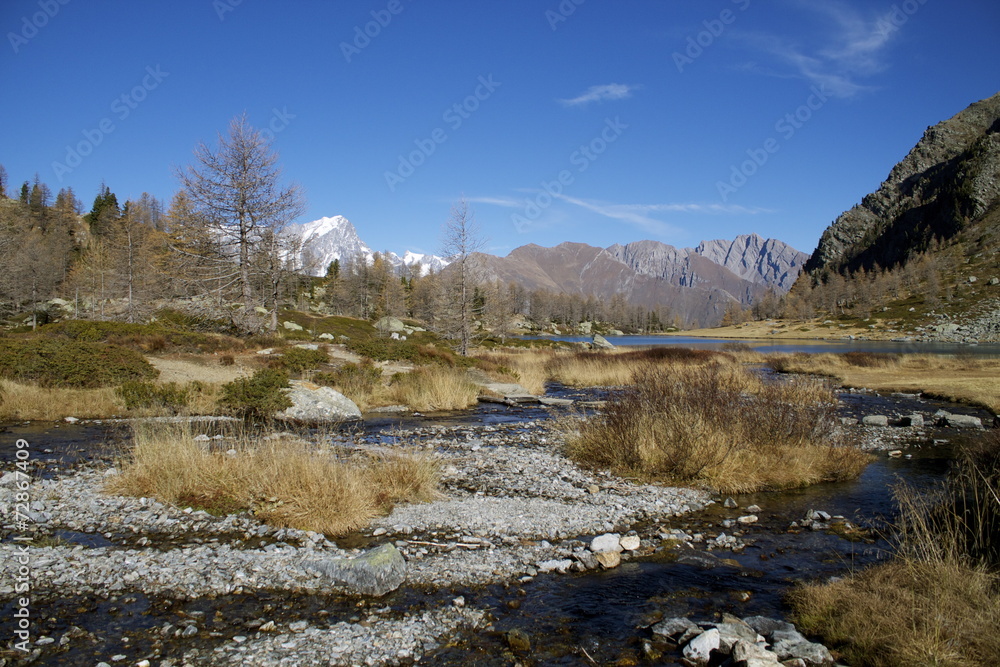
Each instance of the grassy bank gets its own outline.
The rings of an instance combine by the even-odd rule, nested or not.
[[[835,397],[830,389],[817,380],[797,379],[782,383],[764,382],[758,375],[736,364],[646,363],[635,372],[629,387],[618,394],[600,415],[574,424],[568,435],[568,454],[583,465],[610,469],[620,475],[665,482],[703,486],[727,493],[780,489],[856,477],[871,458],[839,442],[835,416]]]
[[[1000,620],[1000,506],[1000,435],[988,434],[982,444],[961,454],[957,468],[943,489],[922,495],[905,488],[897,489],[900,512],[896,553],[891,561],[854,574],[835,583],[802,586],[791,595],[798,626],[823,637],[828,644],[838,647],[850,664],[889,667],[936,665],[966,666],[995,664],[1000,652],[1000,636],[995,632]]]
[[[252,511],[258,518],[273,525],[338,535],[360,528],[398,502],[414,502],[432,499],[437,495],[438,465],[428,456],[395,455],[345,459],[330,451],[297,439],[259,441],[244,439],[235,444],[236,455],[209,451],[196,441],[188,425],[143,424],[135,427],[132,448],[120,463],[121,474],[108,481],[108,491],[121,494],[151,497],[170,504],[194,507],[218,514]]]
[[[482,353],[479,358],[497,367],[507,369],[510,375],[509,379],[516,381],[533,393],[544,393],[545,382],[552,381],[569,386],[583,387],[606,386],[623,386],[629,384],[637,371],[651,363],[685,365],[697,365],[710,362],[721,363],[737,363],[736,356],[725,352],[670,347],[630,348],[619,347],[611,350],[589,351],[576,350],[532,349]]]
[[[959,356],[878,354],[855,352],[843,354],[805,354],[775,355],[768,357],[768,363],[777,370],[785,372],[817,374],[834,378],[843,385],[869,388],[874,390],[920,392],[947,400],[981,406],[1000,413],[1000,359],[993,359]]]

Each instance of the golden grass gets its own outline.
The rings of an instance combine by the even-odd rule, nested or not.
[[[983,406],[995,412],[1000,412],[1000,359],[939,355],[884,355],[846,354],[798,354],[771,356],[770,363],[783,371],[824,375],[835,378],[844,385],[865,387],[875,390],[890,391],[921,392],[947,400]]]
[[[948,560],[926,562],[908,559],[898,559],[830,584],[801,586],[790,595],[796,611],[796,623],[804,631],[821,635],[827,643],[840,647],[847,664],[880,667],[951,666],[959,667],[995,664],[1000,652],[1000,637],[996,630],[1000,622],[1000,580],[984,568]]]
[[[479,358],[503,368],[510,369],[511,377],[534,394],[544,393],[546,381],[552,381],[574,387],[621,386],[629,384],[636,371],[650,363],[693,365],[709,363],[743,363],[737,355],[707,350],[696,350],[674,347],[619,347],[611,350],[575,351],[546,349],[516,349],[480,354]]]
[[[897,487],[895,494],[899,509],[895,535],[896,553],[892,560],[833,583],[801,586],[789,595],[799,624],[804,630],[823,636],[827,644],[836,644],[851,664],[896,667],[916,665],[941,665],[966,666],[995,664],[1000,653],[1000,577],[997,568],[1000,563],[1000,434],[985,434],[976,444],[964,448],[944,487],[920,493],[909,487]]]
[[[0,379],[0,420],[59,420],[70,416],[80,418],[104,418],[125,414],[126,410],[124,404],[110,387],[91,389],[47,388]]]
[[[852,447],[840,446],[835,433],[835,396],[819,381],[800,379],[785,383],[768,383],[747,369],[731,363],[697,365],[648,363],[635,374],[630,387],[612,400],[601,416],[573,425],[567,439],[567,453],[582,464],[609,469],[624,476],[708,487],[727,494],[787,488],[856,477],[872,458]]]
[[[469,379],[465,369],[447,367],[435,365],[417,368],[411,372],[395,376],[387,391],[390,402],[405,404],[416,410],[426,411],[463,409],[478,403],[479,389]]]
[[[140,424],[135,427],[132,449],[121,463],[121,474],[109,480],[107,489],[114,493],[154,497],[166,503],[195,506],[218,514],[251,510],[258,518],[273,525],[338,535],[359,529],[377,515],[387,512],[395,502],[428,500],[437,496],[438,471],[436,462],[427,455],[383,455],[345,460],[334,453],[294,438],[257,442],[245,440],[236,445],[236,456],[208,451],[195,441],[189,425]]]

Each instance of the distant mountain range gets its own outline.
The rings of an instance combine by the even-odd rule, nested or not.
[[[738,236],[735,240],[704,241],[695,248],[678,248],[655,241],[642,241],[602,248],[567,241],[550,249],[532,244],[517,248],[504,257],[476,253],[476,264],[483,279],[517,283],[530,290],[542,289],[558,293],[569,293],[606,299],[620,293],[628,303],[647,307],[668,306],[683,325],[713,326],[720,321],[732,302],[747,307],[770,289],[783,293],[789,290],[809,256],[780,241],[751,234]],[[361,239],[353,225],[341,215],[303,224],[298,231],[302,242],[302,262],[315,275],[323,275],[335,259],[346,262],[360,256],[370,260],[374,253]],[[387,257],[396,267],[421,265],[423,271],[440,271],[448,265],[448,260],[434,255],[406,252],[401,256],[388,252]]]
[[[751,234],[738,236],[734,241],[722,240],[704,241],[695,248],[679,248],[655,241],[642,241],[621,245],[616,244],[604,249],[579,243],[563,243],[552,248],[530,245],[519,247],[503,258],[478,254],[480,270],[486,279],[518,283],[529,289],[542,289],[607,299],[619,293],[631,304],[651,307],[665,304],[684,325],[712,326],[719,323],[731,302],[745,307],[771,289],[781,294],[790,288],[808,256],[780,241]]]
[[[338,260],[343,264],[354,260],[359,257],[363,257],[370,262],[375,252],[361,240],[355,228],[348,219],[342,216],[325,217],[301,225],[290,233],[297,234],[301,242],[300,261],[312,275],[323,276],[333,261]],[[407,251],[401,256],[391,251],[383,254],[397,268],[404,266],[413,269],[419,265],[423,274],[430,270],[439,271],[449,264],[446,259],[433,255]]]

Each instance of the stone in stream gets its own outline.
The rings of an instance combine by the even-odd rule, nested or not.
[[[863,417],[862,423],[867,426],[879,426],[881,427],[888,426],[888,417],[881,415],[871,415]]]
[[[738,503],[731,497],[727,497],[723,504],[724,507],[728,509],[734,509],[739,507]]]
[[[776,654],[769,651],[763,646],[747,640],[741,639],[733,645],[731,654],[732,658],[736,663],[745,667],[759,667],[780,666],[781,664]]]
[[[344,588],[346,592],[364,595],[381,596],[398,588],[406,578],[406,563],[399,551],[392,544],[386,543],[354,558],[332,558],[324,560],[303,562],[303,566],[324,576],[337,586]]]
[[[982,419],[973,416],[949,413],[943,410],[939,410],[935,415],[937,418],[937,425],[940,426],[955,428],[973,428],[982,429]]]
[[[304,381],[292,380],[290,388],[284,390],[294,405],[276,415],[277,419],[310,423],[351,421],[361,419],[361,412],[355,403],[336,390]]]
[[[612,569],[620,565],[621,561],[621,554],[617,551],[604,551],[596,553],[596,559],[603,569]]]
[[[641,541],[638,535],[628,535],[620,539],[620,545],[623,550],[630,551],[635,551],[639,549],[641,545]]]
[[[720,648],[720,633],[718,629],[712,628],[702,633],[690,641],[684,649],[683,654],[685,658],[697,665],[707,665],[711,659],[711,652]]]
[[[674,617],[662,621],[652,626],[652,630],[653,634],[660,635],[669,638],[674,638],[684,634],[692,629],[698,629],[698,626],[688,619],[681,617]]]
[[[592,552],[599,553],[612,551],[618,553],[622,552],[622,547],[619,535],[609,533],[594,538],[590,543],[589,548]]]

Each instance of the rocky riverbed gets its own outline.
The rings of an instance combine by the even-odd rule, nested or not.
[[[709,566],[725,562],[711,551],[741,552],[752,541],[761,508],[714,505],[727,514],[675,528],[693,513],[714,503],[706,492],[648,485],[579,468],[560,453],[560,433],[547,420],[494,425],[427,426],[395,431],[393,448],[433,451],[441,462],[443,499],[431,503],[399,507],[350,539],[332,540],[314,533],[268,527],[249,515],[219,517],[142,498],[125,498],[104,493],[105,481],[117,472],[105,461],[89,461],[31,481],[28,514],[34,533],[19,532],[15,521],[17,476],[7,473],[0,481],[0,514],[6,538],[0,549],[0,599],[7,601],[3,621],[8,624],[17,606],[18,555],[27,544],[34,624],[28,648],[39,664],[262,664],[404,664],[435,658],[453,638],[495,631],[489,595],[462,594],[494,587],[515,590],[541,577],[558,577],[650,558],[680,559]],[[405,560],[405,585],[384,598],[351,596],[352,588],[315,565],[338,562],[386,544]],[[921,426],[871,426],[846,423],[872,449],[896,449],[926,434]],[[359,432],[336,436],[336,446],[385,447],[384,439]],[[791,528],[821,530],[846,523],[819,512]],[[914,398],[895,403],[893,418],[924,409],[930,425],[934,408]],[[25,654],[8,649],[1,658],[16,664]],[[31,542],[11,542],[16,535],[33,535]],[[87,620],[75,622],[73,608]]]

